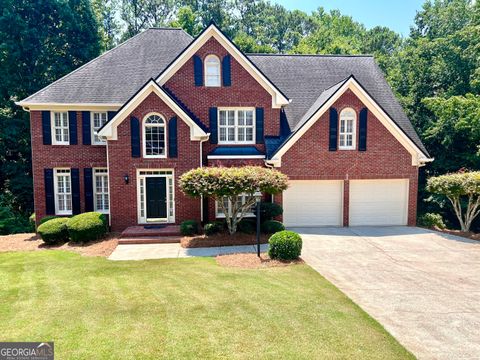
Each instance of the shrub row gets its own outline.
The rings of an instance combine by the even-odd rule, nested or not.
[[[50,216],[42,219],[37,229],[37,231],[45,243],[50,244],[54,244],[68,241],[69,239],[75,242],[86,242],[98,239],[105,235],[108,230],[108,226],[105,215],[95,212],[87,212],[71,217],[72,218]]]

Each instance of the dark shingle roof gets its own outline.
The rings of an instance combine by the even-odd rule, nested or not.
[[[173,59],[192,41],[192,37],[181,29],[159,28],[153,28],[140,33],[122,44],[98,57],[81,67],[27,98],[22,101],[36,103],[123,103],[151,78],[156,78],[161,71],[168,66]]]
[[[322,98],[326,93],[351,75],[355,78],[416,145],[427,155],[429,155],[406,115],[372,56],[345,56],[323,55],[283,55],[249,54],[249,58],[258,66],[265,75],[282,90],[292,102],[284,108],[291,130],[297,129],[305,119],[307,114],[315,110],[315,103],[322,102]]]

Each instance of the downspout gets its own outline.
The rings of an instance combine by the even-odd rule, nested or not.
[[[111,217],[112,219],[111,212],[111,191],[112,187],[111,186],[109,160],[108,141],[108,139],[105,139],[106,145],[106,151],[107,167],[108,183],[109,181],[108,188],[109,194],[108,198],[109,202],[109,217],[108,215],[109,222],[109,226],[111,229]]]
[[[199,142],[200,147],[199,151],[200,157],[200,168],[204,167],[203,166],[203,143],[209,140],[210,133],[206,133],[208,134],[204,137],[200,139],[200,144]],[[201,222],[205,221],[204,220],[203,207],[203,194],[201,197],[200,209],[201,213]]]

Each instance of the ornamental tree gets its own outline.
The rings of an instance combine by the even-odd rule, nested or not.
[[[452,204],[455,213],[459,221],[462,231],[469,231],[472,222],[480,212],[480,170],[473,172],[462,172],[443,175],[429,178],[427,184],[427,188],[430,192],[446,196]]]
[[[216,200],[219,207],[225,215],[227,225],[230,234],[235,234],[237,225],[256,203],[256,194],[260,193],[277,194],[287,189],[288,185],[288,177],[280,172],[275,170],[257,166],[245,166],[243,167],[204,167],[191,170],[182,175],[179,182],[181,190],[188,196],[197,197],[203,196],[212,198]],[[245,203],[237,201],[239,195],[245,195]],[[229,202],[223,201],[225,198]],[[230,209],[227,207],[230,203]]]

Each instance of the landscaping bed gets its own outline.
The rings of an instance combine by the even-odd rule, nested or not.
[[[460,230],[442,229],[441,229],[437,227],[433,227],[432,230],[448,234],[462,237],[478,241],[480,241],[480,233],[470,232],[465,232]]]
[[[272,267],[286,266],[296,264],[300,264],[304,262],[301,259],[289,261],[283,261],[270,259],[267,253],[261,253],[259,258],[257,254],[251,253],[240,253],[238,254],[234,254],[220,255],[216,257],[217,264],[225,267],[229,267],[249,269]]]
[[[185,248],[209,247],[226,246],[253,245],[257,244],[256,235],[254,234],[250,234],[238,233],[231,235],[225,232],[217,233],[218,234],[208,235],[184,236],[181,240],[181,246]],[[260,237],[260,243],[263,244],[268,243],[269,236],[262,234]]]

